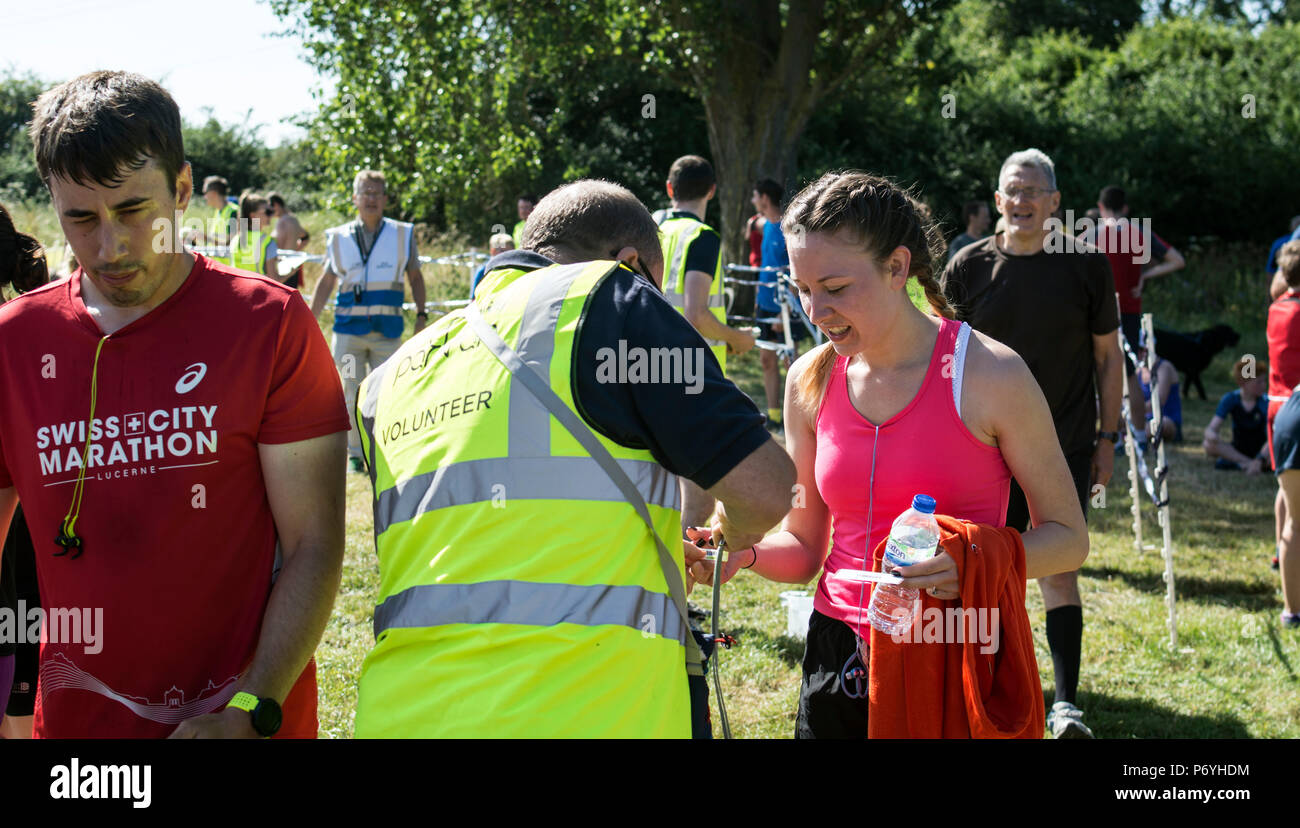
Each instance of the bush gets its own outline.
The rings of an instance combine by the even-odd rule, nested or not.
[[[866,77],[836,105],[823,108],[811,125],[799,161],[804,180],[832,167],[861,166],[917,185],[952,235],[961,203],[976,196],[991,199],[1002,158],[1017,149],[1036,145],[1055,159],[1063,205],[1082,213],[1107,183],[1128,189],[1132,215],[1153,217],[1156,231],[1174,243],[1211,232],[1226,239],[1268,242],[1286,229],[1289,216],[1300,210],[1300,178],[1294,175],[1293,136],[1300,134],[1300,112],[1293,93],[1300,85],[1300,27],[1293,24],[1251,30],[1205,20],[1179,19],[1133,29],[1115,49],[1093,48],[1074,35],[1043,32],[1009,42],[995,28],[985,6],[967,2],[958,7],[933,42],[918,42],[911,88],[876,89]],[[944,94],[955,104],[955,117],[943,117]]]

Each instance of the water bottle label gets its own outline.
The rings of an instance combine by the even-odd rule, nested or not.
[[[887,542],[885,552],[886,562],[882,562],[882,569],[885,563],[891,563],[897,566],[908,566],[934,556],[938,544],[924,548],[916,548],[900,543],[895,537],[890,537]]]

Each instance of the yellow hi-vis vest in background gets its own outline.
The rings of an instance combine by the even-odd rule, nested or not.
[[[377,642],[362,664],[355,733],[356,737],[690,737],[690,706],[685,662],[688,642],[680,551],[680,519],[677,480],[644,450],[630,449],[586,430],[588,444],[604,451],[631,481],[633,501],[644,500],[644,519],[590,450],[539,400],[538,383],[566,418],[577,418],[572,388],[576,344],[587,302],[618,262],[543,267],[491,285],[469,307],[444,317],[410,340],[361,384],[356,411],[372,481],[381,592],[373,621]],[[512,349],[522,361],[509,369],[493,349]]]
[[[708,225],[693,218],[679,216],[666,219],[659,227],[665,265],[663,281],[663,292],[673,306],[685,314],[685,303],[686,255],[691,243],[703,232],[713,230]],[[723,279],[721,265],[721,249],[713,271],[713,278],[708,295],[707,306],[712,315],[723,325],[727,324]],[[706,339],[720,366],[725,373],[727,348],[726,343],[718,340]]]
[[[264,276],[268,250],[273,238],[271,233],[262,231],[250,231],[242,243],[239,234],[230,239],[230,262],[233,267]]]
[[[225,203],[208,222],[208,230],[205,244],[209,247],[227,248],[233,242],[234,226],[237,220],[238,210],[233,204]],[[233,267],[233,260],[230,254],[222,256],[210,256],[211,260]]]

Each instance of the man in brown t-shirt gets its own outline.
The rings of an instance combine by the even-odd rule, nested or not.
[[[1120,416],[1123,361],[1117,340],[1118,316],[1110,268],[1106,257],[1046,224],[1061,202],[1051,159],[1035,148],[1011,154],[1002,166],[995,202],[1007,230],[964,248],[953,257],[945,272],[946,291],[961,320],[1014,349],[1022,357],[1043,390],[1085,514],[1092,485],[1106,486],[1112,474],[1114,450]],[[1091,738],[1075,704],[1081,651],[1082,607],[1076,571],[1038,579],[1047,612],[1047,638],[1055,672],[1055,702],[1048,723],[1055,738]],[[1024,531],[1031,520],[1023,492],[1013,479],[1006,525]],[[1100,393],[1102,432],[1097,435],[1096,393]]]

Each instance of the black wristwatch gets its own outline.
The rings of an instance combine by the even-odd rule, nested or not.
[[[282,712],[279,704],[271,697],[257,697],[250,693],[239,692],[231,700],[227,706],[247,711],[251,714],[253,728],[261,737],[268,738],[275,735],[281,727],[282,721]]]
[[[1109,440],[1113,444],[1118,445],[1120,438],[1120,432],[1116,431],[1100,431],[1098,434],[1098,440]]]

